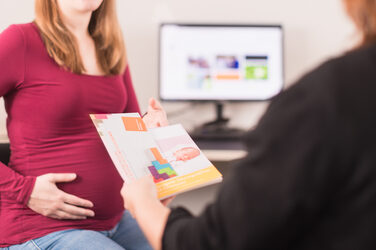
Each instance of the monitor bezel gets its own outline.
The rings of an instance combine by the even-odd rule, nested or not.
[[[281,93],[285,86],[285,68],[284,33],[283,24],[234,24],[212,23],[192,23],[164,22],[159,24],[158,51],[158,96],[161,101],[166,102],[228,102],[262,102],[270,100],[276,96]],[[162,30],[165,25],[183,26],[192,27],[249,27],[254,28],[279,28],[281,31],[281,42],[282,72],[282,82],[280,90],[274,95],[268,98],[262,99],[216,99],[168,99],[162,98],[161,93],[161,62]]]

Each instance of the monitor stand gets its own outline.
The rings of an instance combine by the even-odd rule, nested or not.
[[[228,126],[229,119],[223,116],[223,103],[216,102],[216,120],[208,122],[194,129],[190,134],[194,140],[240,140],[244,135],[245,131],[237,128],[232,128]]]

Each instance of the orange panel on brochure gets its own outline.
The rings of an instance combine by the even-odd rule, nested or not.
[[[143,118],[137,117],[122,117],[122,118],[124,125],[126,131],[136,131],[138,132],[143,131],[147,131],[146,125],[145,124],[142,119]]]

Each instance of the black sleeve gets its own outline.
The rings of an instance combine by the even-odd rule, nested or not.
[[[194,217],[182,208],[173,209],[168,219],[163,238],[163,249],[195,250],[206,249],[288,249],[291,243],[298,239],[301,234],[308,230],[307,225],[313,225],[316,217],[330,195],[327,190],[335,190],[325,185],[332,185],[329,179],[336,173],[330,173],[330,166],[333,156],[334,132],[332,126],[335,120],[330,87],[320,83],[319,78],[325,82],[330,81],[330,74],[324,68],[320,72],[311,74],[273,100],[266,113],[260,121],[258,127],[247,135],[246,140],[249,155],[235,167],[231,176],[225,176],[225,180],[215,202],[211,205],[198,217]]]

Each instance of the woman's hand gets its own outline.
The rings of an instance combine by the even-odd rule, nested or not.
[[[124,184],[121,193],[123,197],[124,202],[124,206],[132,215],[132,216],[136,218],[135,207],[140,206],[144,206],[151,201],[159,201],[157,197],[157,193],[155,185],[151,176],[146,176],[136,180],[135,180],[128,184]]]
[[[168,217],[171,211],[158,200],[157,195],[156,187],[151,176],[146,176],[144,177],[124,185],[121,191],[124,201],[125,208],[129,210],[132,215],[137,221],[148,240],[154,249],[162,249],[162,237]],[[169,198],[164,201],[167,202],[171,201],[174,198]]]
[[[31,210],[48,217],[56,219],[65,219],[76,220],[85,219],[89,216],[94,216],[94,211],[85,208],[93,208],[93,203],[88,200],[85,200],[73,195],[71,195],[60,190],[56,185],[56,183],[63,182],[71,182],[76,178],[76,174],[46,174],[37,177],[34,187],[27,205]]]
[[[157,195],[156,187],[152,177],[150,176],[146,176],[144,177],[133,181],[129,184],[124,184],[121,193],[123,197],[125,209],[129,210],[132,215],[136,218],[135,207],[140,206],[144,206],[150,202],[156,202],[160,203],[165,206],[169,205],[175,197],[175,196],[170,197],[160,201],[158,200]]]
[[[148,108],[147,113],[143,118],[144,123],[146,124],[147,128],[153,128],[157,127],[166,126],[168,125],[168,122],[165,110],[163,108],[159,102],[153,98],[149,98],[149,104]]]

